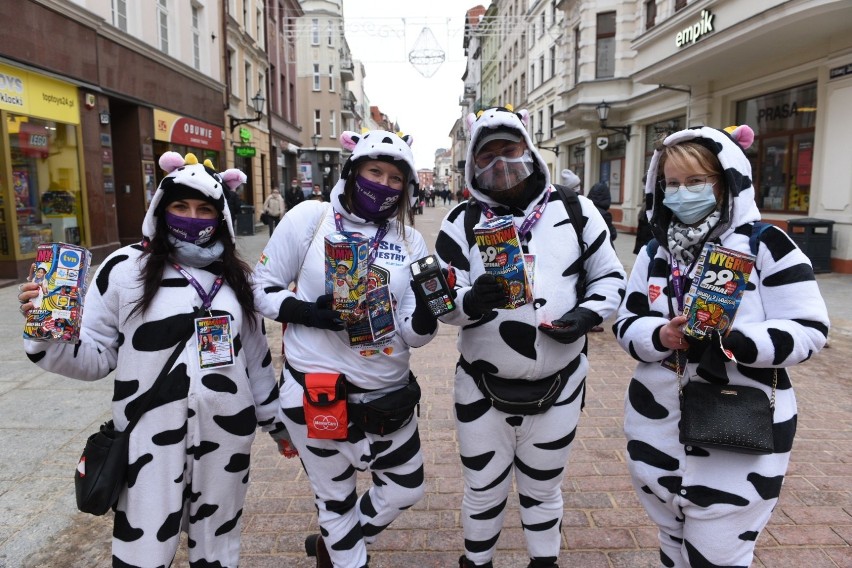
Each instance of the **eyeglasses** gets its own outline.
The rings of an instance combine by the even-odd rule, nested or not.
[[[682,188],[683,188],[692,193],[698,193],[703,191],[709,179],[717,177],[716,173],[707,175],[696,175],[688,176],[682,184],[679,180],[666,180],[664,192],[668,195],[674,195]]]
[[[482,168],[488,165],[496,158],[500,157],[512,159],[521,157],[526,149],[525,144],[519,143],[508,143],[499,148],[495,151],[480,152],[473,157],[476,165]]]

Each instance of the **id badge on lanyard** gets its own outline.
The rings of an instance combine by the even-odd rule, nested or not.
[[[230,316],[225,315],[202,317],[194,319],[195,335],[199,366],[201,370],[230,366],[234,364],[233,344],[230,327]]]

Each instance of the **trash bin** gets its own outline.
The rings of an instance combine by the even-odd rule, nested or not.
[[[240,211],[236,216],[236,231],[237,235],[246,235],[250,236],[255,234],[254,206],[250,205],[241,205]]]
[[[822,273],[831,272],[831,258],[832,236],[834,221],[814,218],[789,219],[787,233],[796,244],[810,259],[815,273]]]

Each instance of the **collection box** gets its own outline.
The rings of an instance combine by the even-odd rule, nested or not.
[[[333,308],[341,313],[343,319],[348,322],[358,321],[366,316],[366,301],[369,248],[369,239],[360,233],[339,231],[325,236],[325,292],[333,297]]]
[[[473,230],[477,246],[480,252],[486,272],[492,274],[503,286],[508,301],[502,308],[513,309],[528,303],[532,302],[532,292],[524,256],[515,225],[511,216],[499,216],[484,221],[474,226]]]
[[[729,331],[740,303],[754,265],[755,256],[750,254],[722,247],[716,244],[709,243],[704,247],[697,263],[694,277],[684,302],[684,313],[688,318],[683,332],[695,338],[704,338],[715,328],[723,337]]]
[[[34,308],[27,313],[23,336],[27,339],[76,343],[79,338],[87,275],[91,260],[91,254],[87,249],[74,245],[63,243],[42,243],[38,247],[28,280],[39,285],[39,295],[33,301]]]

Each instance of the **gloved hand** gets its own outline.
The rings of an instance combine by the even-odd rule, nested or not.
[[[330,308],[332,301],[332,294],[326,294],[317,298],[316,302],[310,302],[297,299],[293,297],[287,298],[282,304],[276,321],[299,324],[320,329],[326,329],[334,331],[343,330],[345,326],[340,313]]]
[[[438,320],[429,307],[427,302],[422,299],[414,280],[410,280],[410,284],[416,300],[416,306],[412,316],[412,329],[420,335],[428,335],[432,333],[436,330]]]
[[[736,330],[732,330],[722,340],[723,347],[731,352],[738,362],[747,363],[756,361],[757,355],[757,349],[753,342],[749,339],[741,332]]]
[[[696,371],[699,376],[710,382],[720,384],[727,384],[729,380],[727,372],[726,363],[733,361],[723,349],[721,339],[719,333],[715,330],[711,330],[702,342],[706,343],[706,348],[700,358]]]
[[[474,282],[472,287],[465,295],[463,301],[463,307],[464,311],[468,316],[476,318],[481,316],[490,311],[505,304],[507,299],[503,286],[499,283],[493,275],[487,273],[479,276]]]
[[[277,446],[279,453],[288,459],[297,456],[298,452],[292,443],[289,433],[283,423],[277,423],[274,429],[268,432]]]
[[[578,307],[566,313],[558,319],[551,322],[551,326],[540,324],[539,329],[544,333],[558,342],[564,344],[572,343],[583,336],[587,334],[589,330],[602,322],[602,318],[596,313],[586,308]]]

